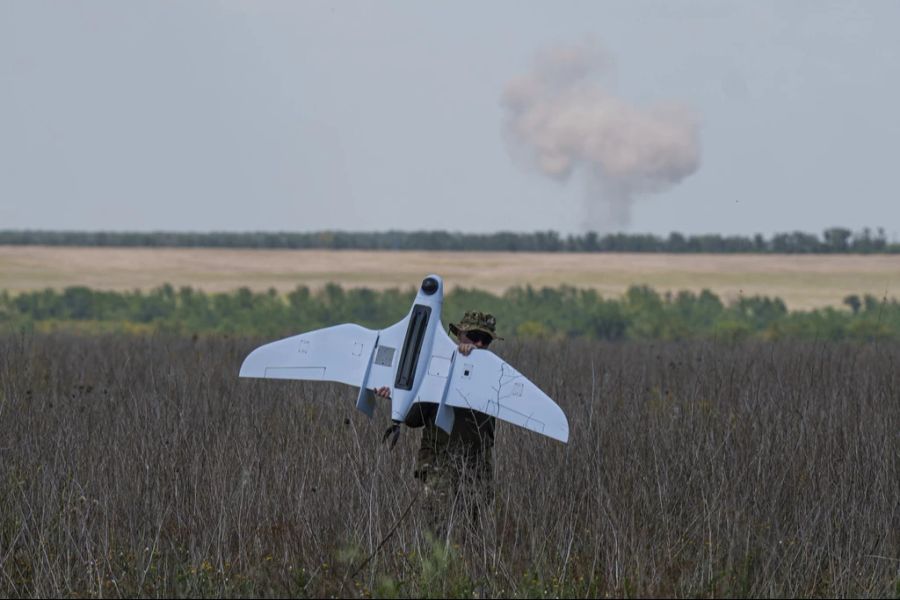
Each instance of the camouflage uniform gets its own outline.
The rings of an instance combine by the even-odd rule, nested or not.
[[[494,444],[495,418],[471,409],[454,408],[454,424],[450,435],[434,424],[438,406],[430,403],[415,404],[405,422],[409,427],[424,427],[414,475],[424,486],[423,510],[430,527],[439,538],[445,535],[449,518],[453,515],[467,515],[477,522],[479,514],[488,508],[493,498],[493,480],[492,448]],[[477,330],[497,340],[494,317],[478,312],[467,312],[459,324],[449,324],[450,332],[458,336],[462,332]]]

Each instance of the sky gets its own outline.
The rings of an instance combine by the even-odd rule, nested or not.
[[[767,234],[798,230],[817,233],[831,226],[883,228],[892,239],[900,234],[900,117],[900,1],[608,2],[390,2],[82,1],[0,0],[0,229],[227,231],[405,230],[609,232]]]

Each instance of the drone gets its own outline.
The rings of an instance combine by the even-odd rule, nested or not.
[[[461,355],[458,346],[445,331],[441,322],[444,286],[439,275],[429,275],[422,281],[410,311],[404,319],[382,330],[372,330],[356,324],[341,324],[271,342],[253,350],[245,359],[240,369],[240,377],[339,382],[360,388],[355,407],[372,418],[378,399],[374,390],[388,385],[392,390],[389,401],[395,437],[416,402],[437,404],[435,424],[449,434],[454,426],[454,408],[474,410],[566,443],[569,435],[568,421],[562,409],[532,382],[502,359],[487,349],[474,349],[467,355]]]

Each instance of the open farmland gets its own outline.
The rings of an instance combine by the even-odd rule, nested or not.
[[[501,343],[496,349],[558,401],[571,421],[571,443],[564,445],[501,422],[497,430],[494,507],[475,524],[448,510],[454,531],[449,549],[428,542],[416,501],[419,488],[411,473],[419,434],[406,428],[393,452],[379,442],[389,416],[382,410],[372,422],[354,409],[355,389],[331,384],[237,379],[239,362],[261,339],[80,336],[0,336],[0,597],[326,597],[333,596],[474,597],[891,597],[900,589],[900,460],[899,345],[804,343]]]
[[[127,290],[152,288],[167,282],[175,286],[191,286],[207,291],[229,291],[244,286],[257,290],[272,288],[285,292],[303,284],[315,289],[333,281],[346,287],[403,288],[415,286],[426,273],[442,274],[450,288],[460,286],[481,288],[497,293],[514,286],[555,287],[564,284],[596,289],[610,297],[619,297],[631,284],[646,284],[660,292],[709,289],[727,301],[743,296],[780,296],[791,310],[838,306],[848,294],[870,294],[878,298],[900,297],[900,255],[833,255],[613,254],[474,252],[277,250],[146,248],[109,248],[0,246],[0,288],[11,292],[82,285],[98,289]]]

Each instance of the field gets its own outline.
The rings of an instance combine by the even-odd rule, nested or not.
[[[393,452],[379,442],[388,418],[383,411],[371,422],[353,408],[355,390],[338,385],[237,379],[239,362],[260,340],[221,337],[91,336],[51,335],[0,336],[0,597],[240,596],[567,597],[638,596],[763,597],[896,597],[900,592],[900,371],[900,346],[805,343],[504,343],[496,349],[559,402],[569,417],[572,434],[567,446],[501,422],[495,452],[494,508],[478,524],[447,508],[452,527],[449,547],[426,537],[416,503],[419,487],[411,475],[418,434],[406,428]]]
[[[853,294],[892,298],[900,296],[900,255],[740,255],[517,253],[392,252],[296,250],[261,250],[31,247],[0,246],[0,290],[17,291],[83,285],[98,289],[130,290],[151,288],[167,282],[177,287],[188,285],[207,291],[229,291],[244,286],[259,290],[272,287],[284,293],[302,284],[316,289],[331,281],[350,287],[414,287],[428,272],[443,275],[449,288],[456,286],[475,287],[498,293],[516,285],[555,286],[563,284],[596,289],[609,297],[618,297],[632,284],[647,284],[661,292],[708,288],[728,302],[742,296],[764,295],[781,297],[792,310],[841,305],[844,296]]]

